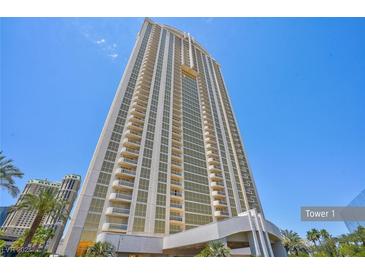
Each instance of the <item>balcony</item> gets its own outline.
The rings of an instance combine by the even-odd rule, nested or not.
[[[209,177],[211,181],[215,181],[218,182],[223,181],[223,179],[222,174],[215,173],[211,173],[210,175],[209,173]]]
[[[142,136],[142,132],[140,131],[128,130],[125,132],[125,136],[130,139],[133,140],[141,140]]]
[[[178,181],[172,179],[171,182],[171,183],[170,187],[174,190],[181,191],[183,188],[182,183]]]
[[[213,190],[223,190],[224,188],[224,184],[221,182],[211,182],[210,184]]]
[[[109,197],[109,200],[117,202],[125,202],[130,203],[132,199],[132,195],[130,195],[122,193],[111,193]]]
[[[181,134],[182,128],[181,130],[181,125],[180,124],[178,125],[177,126],[176,122],[174,122],[172,128],[173,131],[179,134]]]
[[[218,156],[217,152],[212,150],[208,150],[207,152],[207,156],[210,158],[218,158]]]
[[[132,108],[131,110],[131,114],[137,116],[141,118],[145,117],[145,111],[135,108]]]
[[[147,105],[149,97],[148,97],[146,93],[136,93],[138,94],[134,94],[133,100],[140,102],[143,104],[146,104]]]
[[[215,217],[220,218],[224,218],[229,217],[229,215],[228,211],[225,211],[219,210],[214,212]]]
[[[212,173],[220,173],[218,174],[222,173],[222,172],[221,168],[217,165],[209,165],[208,168],[209,172]]]
[[[134,149],[139,149],[140,147],[140,141],[133,139],[124,138],[123,143],[122,141],[123,146],[128,147]]]
[[[170,215],[169,220],[170,218],[170,222],[178,224],[181,224],[183,220],[182,216]]]
[[[149,92],[149,89],[139,88],[137,87],[135,92],[134,93],[135,96],[141,95],[148,96]],[[146,71],[144,71],[140,74],[142,75],[146,74]],[[150,72],[149,74],[151,74]]]
[[[123,232],[125,233],[127,231],[128,225],[127,223],[118,224],[116,223],[104,223],[102,227],[102,231],[109,232]]]
[[[209,157],[208,159],[208,163],[212,165],[218,165],[220,163],[218,159],[218,158]]]
[[[217,147],[214,145],[210,143],[209,142],[206,146],[207,151],[208,150],[217,151]]]
[[[116,171],[116,177],[121,178],[125,178],[129,179],[131,178],[133,179],[135,177],[136,173],[136,171],[131,169],[122,168],[118,168]]]
[[[221,200],[214,200],[213,202],[213,206],[218,208],[222,208],[223,206],[223,208],[227,207],[227,203],[225,201]]]
[[[181,137],[179,133],[173,132],[172,133],[172,137],[176,139],[180,139]]]
[[[212,130],[212,128],[213,128],[211,124],[209,124],[203,123],[205,124],[203,128],[206,132],[210,132],[208,131]]]
[[[121,151],[121,153],[123,156],[135,158],[138,157],[139,153],[139,150],[133,149],[127,147],[123,147]]]
[[[128,122],[127,125],[127,127],[128,129],[140,132],[143,131],[143,125],[136,123],[132,122]]]
[[[176,172],[178,171],[171,170],[171,178],[175,180],[181,181],[182,179],[182,173],[180,172]]]
[[[144,113],[146,109],[146,106],[145,105],[140,103],[141,102],[134,101],[132,104],[132,108],[133,108],[139,111],[140,112]]]
[[[171,167],[174,171],[175,173],[178,172],[176,173],[181,174],[180,171],[181,173],[182,169],[181,163],[171,163]]]
[[[173,161],[176,161],[181,162],[182,161],[181,157],[182,156],[174,153],[172,153],[171,157]]]
[[[177,153],[177,154],[181,155],[182,151],[180,146],[173,145],[172,148],[173,153]]]
[[[138,160],[136,159],[123,158],[125,157],[118,159],[118,165],[122,167],[129,168],[129,169],[136,168],[136,166],[138,162]]]
[[[108,207],[106,211],[106,215],[110,216],[119,217],[128,217],[130,212],[130,209],[128,208],[109,207]]]
[[[182,200],[182,194],[181,192],[173,191],[171,193],[170,191],[170,196],[172,199],[181,200]]]
[[[130,190],[134,188],[134,183],[133,181],[123,180],[114,180],[112,184],[113,187],[119,189],[125,189]]]
[[[212,191],[212,196],[215,198],[219,198],[217,199],[221,198],[224,198],[226,194],[225,193],[224,191],[220,190],[214,190],[216,191]]]
[[[170,210],[176,212],[183,212],[183,206],[182,204],[174,203],[170,203]]]
[[[209,144],[213,145],[217,145],[216,140],[215,138],[211,137],[206,137],[205,140],[206,143]]]
[[[143,124],[144,123],[144,119],[141,117],[135,116],[137,115],[132,114],[129,118],[129,120],[135,123]]]

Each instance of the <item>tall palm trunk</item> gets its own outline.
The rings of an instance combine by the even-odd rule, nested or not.
[[[38,212],[29,230],[29,232],[24,241],[23,248],[23,249],[27,248],[35,234],[37,229],[41,223],[44,216],[44,214],[40,212]]]

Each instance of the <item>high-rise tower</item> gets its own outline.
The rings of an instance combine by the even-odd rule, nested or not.
[[[198,42],[189,34],[164,25],[157,24],[146,18],[139,34],[134,48],[115,96],[88,170],[79,200],[64,243],[65,254],[70,256],[82,254],[88,246],[97,240],[107,240],[114,243],[117,251],[121,254],[145,254],[164,253],[164,246],[159,253],[152,248],[161,245],[158,241],[171,234],[180,235],[206,224],[227,220],[251,209],[255,210],[255,216],[259,216],[261,223],[250,218],[251,230],[253,222],[254,230],[261,226],[261,234],[253,235],[252,239],[269,241],[261,206],[254,182],[249,168],[237,125],[221,71],[220,66]],[[257,254],[270,255],[271,248],[257,247]],[[140,247],[133,246],[136,242]],[[120,245],[120,239],[125,240]]]
[[[16,204],[19,205],[24,199],[25,195],[29,194],[38,195],[43,191],[47,189],[51,190],[55,195],[56,199],[65,202],[64,214],[68,216],[72,209],[77,196],[81,181],[81,176],[73,174],[68,174],[63,177],[62,182],[52,182],[47,180],[33,179],[28,181]],[[24,234],[24,232],[30,228],[37,214],[37,212],[25,209],[18,209],[9,212],[4,222],[1,227],[1,230],[8,236],[13,236],[18,237]],[[60,218],[56,218],[50,215],[46,215],[40,224],[45,227],[52,228],[54,231],[54,235],[51,240],[48,241],[47,249],[52,252],[55,252],[63,233],[65,227],[66,221]]]

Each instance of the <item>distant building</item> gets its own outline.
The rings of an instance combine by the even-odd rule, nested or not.
[[[4,223],[7,215],[10,208],[11,207],[0,207],[0,226]]]
[[[365,207],[365,189],[361,192],[350,202],[349,207]],[[351,233],[355,231],[359,226],[361,226],[365,227],[365,221],[361,221],[360,220],[356,221],[349,221],[345,222],[345,224],[348,229]]]
[[[29,180],[18,200],[16,204],[17,206],[23,199],[25,194],[38,194],[45,189],[52,189],[58,199],[63,200],[67,202],[66,207],[67,212],[70,212],[72,208],[80,186],[81,177],[78,175],[66,175],[61,182],[51,182],[47,180],[35,179]],[[17,210],[8,214],[1,228],[6,235],[18,237],[24,233],[26,229],[29,229],[35,218],[36,212],[23,209],[21,210]],[[66,222],[58,219],[55,219],[50,216],[46,216],[42,221],[42,225],[55,228],[56,233],[49,244],[49,251],[55,251],[62,235]]]

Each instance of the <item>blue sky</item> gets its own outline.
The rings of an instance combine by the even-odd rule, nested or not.
[[[282,228],[292,229],[303,235],[311,227],[325,227],[334,235],[347,232],[343,223],[304,223],[300,221],[299,206],[318,205],[347,205],[365,186],[365,19],[328,19],[216,18],[154,18],[158,22],[168,24],[192,34],[221,64],[266,216]],[[21,189],[29,178],[46,178],[59,181],[65,173],[77,173],[84,177],[117,86],[143,20],[139,18],[57,19],[36,18],[18,19],[1,19],[1,150],[19,166],[25,174],[24,179],[16,181]],[[0,190],[0,206],[15,202],[4,190]]]

